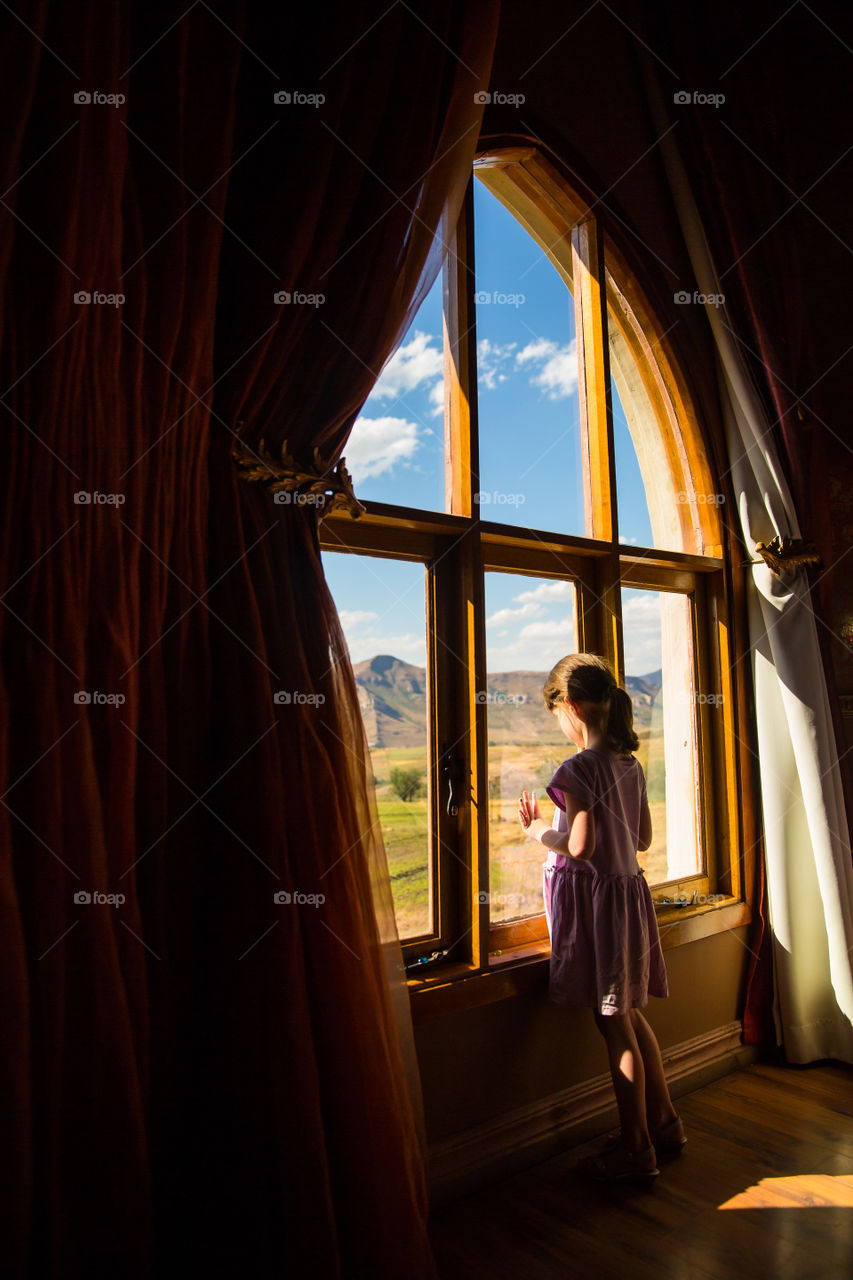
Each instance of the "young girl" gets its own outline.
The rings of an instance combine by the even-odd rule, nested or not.
[[[638,748],[630,696],[619,688],[607,663],[598,656],[580,653],[563,658],[550,673],[542,690],[545,704],[578,752],[559,767],[545,790],[557,806],[551,828],[541,818],[535,793],[522,792],[517,811],[523,831],[551,850],[544,865],[543,890],[551,947],[549,996],[555,1003],[591,1007],[605,1040],[621,1124],[621,1136],[578,1165],[580,1172],[602,1181],[657,1177],[656,1151],[679,1151],[686,1141],[682,1123],[671,1102],[656,1036],[640,1011],[650,995],[667,997],[668,986],[652,899],[635,853],[649,849],[652,832],[643,768],[632,753]]]

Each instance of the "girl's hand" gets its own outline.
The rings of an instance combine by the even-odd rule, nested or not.
[[[533,822],[541,819],[536,793],[529,793],[523,790],[518,803],[518,817],[522,830],[526,833]]]

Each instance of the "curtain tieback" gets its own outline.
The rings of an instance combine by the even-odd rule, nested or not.
[[[314,509],[318,519],[345,508],[355,519],[363,513],[364,507],[355,496],[350,475],[342,457],[335,467],[321,459],[318,447],[314,446],[312,463],[307,466],[288,453],[286,440],[282,443],[279,461],[266,450],[263,437],[256,448],[251,448],[239,435],[244,423],[237,426],[236,439],[231,455],[243,481],[260,483],[273,494],[276,505],[306,506]]]

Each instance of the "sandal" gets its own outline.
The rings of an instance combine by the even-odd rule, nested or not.
[[[654,1145],[637,1153],[631,1153],[618,1143],[610,1142],[598,1154],[589,1156],[581,1160],[576,1167],[580,1174],[593,1180],[609,1182],[620,1181],[647,1180],[659,1175]]]
[[[687,1142],[684,1132],[683,1122],[677,1115],[671,1122],[650,1134],[655,1148],[659,1152],[674,1154],[679,1153]]]

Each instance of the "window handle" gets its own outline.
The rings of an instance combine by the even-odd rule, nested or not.
[[[459,802],[457,798],[460,794],[462,774],[461,767],[457,759],[445,751],[443,770],[448,782],[447,816],[453,818],[459,815]]]

